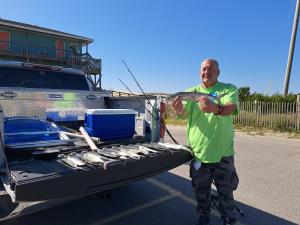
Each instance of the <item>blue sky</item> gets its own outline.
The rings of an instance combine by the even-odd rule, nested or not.
[[[209,57],[219,59],[221,70],[220,81],[232,83],[239,87],[249,86],[252,92],[266,93],[271,94],[278,92],[282,93],[285,72],[295,9],[296,0],[167,0],[86,0],[82,2],[63,0],[40,1],[34,0],[21,1],[13,0],[1,0],[0,17],[4,19],[12,20],[54,29],[92,38],[96,41],[89,46],[89,51],[93,57],[103,59],[103,71],[102,86],[106,89],[126,90],[118,80],[120,77],[133,91],[139,91],[121,61],[124,59],[146,92],[166,92],[170,93],[184,90],[191,86],[199,84],[199,67],[201,60]],[[289,92],[300,93],[300,36],[298,28],[298,36],[295,47],[294,63],[292,69]]]

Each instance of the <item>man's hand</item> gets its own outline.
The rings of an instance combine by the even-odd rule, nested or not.
[[[182,101],[182,97],[181,96],[177,96],[173,101],[172,103],[172,107],[174,110],[176,115],[182,115],[184,113],[184,109]]]
[[[210,99],[206,96],[201,96],[199,99],[199,107],[203,112],[210,113],[218,113],[219,109],[218,105],[215,103],[209,100]]]

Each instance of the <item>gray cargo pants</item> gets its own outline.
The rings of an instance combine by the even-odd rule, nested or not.
[[[239,180],[234,166],[234,156],[228,157],[223,157],[219,163],[202,163],[201,167],[197,170],[193,167],[194,161],[191,164],[190,170],[190,174],[192,179],[192,184],[196,198],[198,204],[197,209],[200,213],[206,214],[210,214],[211,204],[211,185],[213,181],[217,189],[219,202],[219,206],[220,212],[223,217],[230,218],[234,218],[234,204],[233,191],[237,189],[238,184]]]

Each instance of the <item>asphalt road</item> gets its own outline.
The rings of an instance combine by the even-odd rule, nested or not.
[[[188,165],[183,165],[166,173],[111,191],[112,197],[108,199],[100,198],[94,195],[30,215],[14,219],[4,223],[8,225],[124,225],[196,225],[197,215],[195,208],[196,204],[188,175]],[[238,215],[239,225],[293,225],[300,224],[300,140],[291,139],[268,136],[252,136],[237,132],[236,139],[236,165],[240,180],[239,188],[235,193],[236,204],[247,214],[243,217]],[[170,130],[181,143],[185,143],[185,132],[183,128],[174,127]],[[218,213],[213,210],[212,219],[212,225],[221,224]]]

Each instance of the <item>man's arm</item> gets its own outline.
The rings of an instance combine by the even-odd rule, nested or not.
[[[223,116],[231,115],[236,109],[236,104],[232,103],[228,103],[219,107],[216,103],[217,107],[217,108],[218,112],[217,110],[216,114]],[[218,114],[220,107],[224,107],[223,108],[220,112],[219,114]]]
[[[213,102],[209,100],[209,98],[205,96],[204,96],[199,99],[199,107],[203,112],[210,113],[214,113],[215,115],[219,115],[224,116],[231,115],[236,109],[236,104],[232,103],[228,103],[224,105],[220,105]]]

